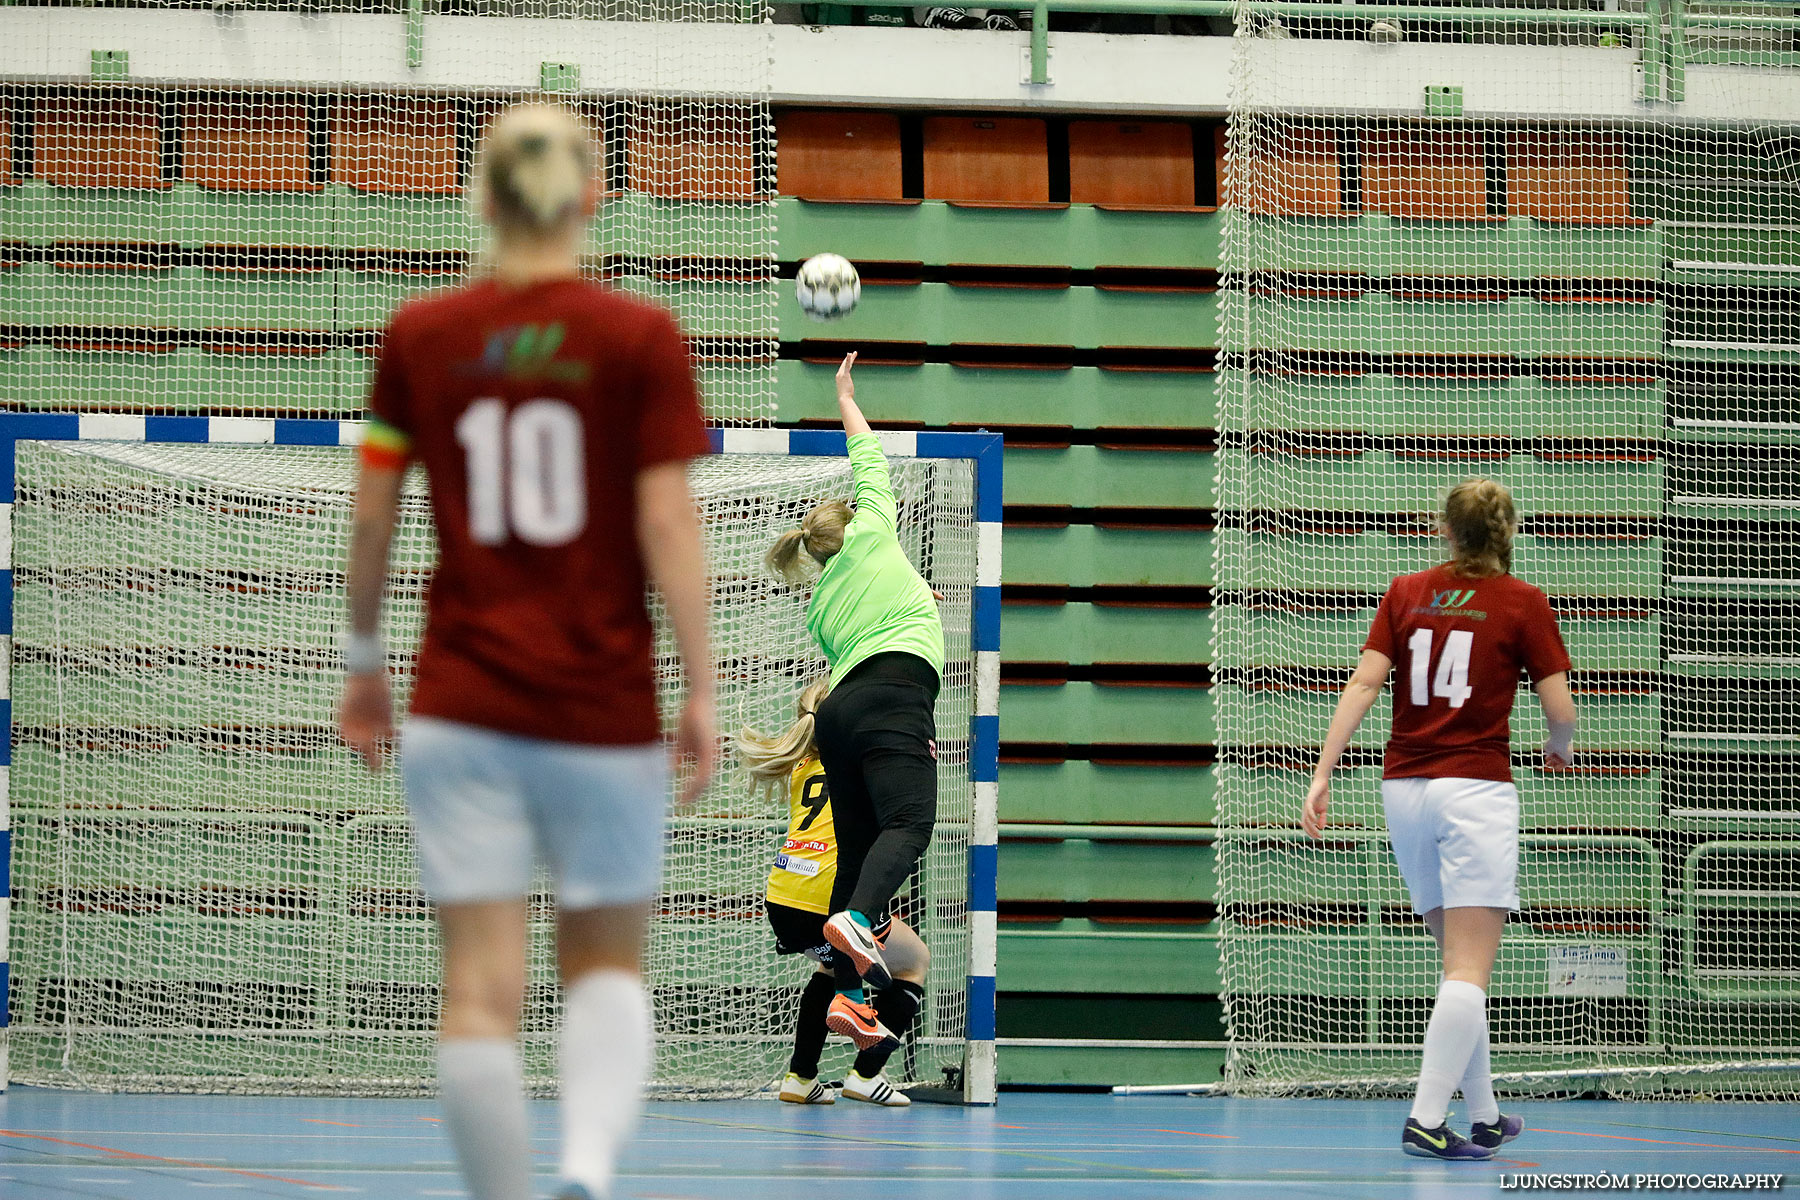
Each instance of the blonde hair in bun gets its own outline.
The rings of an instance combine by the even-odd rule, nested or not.
[[[506,109],[490,124],[482,140],[475,170],[475,192],[499,231],[539,236],[556,232],[580,214],[586,190],[593,177],[595,156],[592,135],[586,123],[564,106],[548,103],[521,103]]]

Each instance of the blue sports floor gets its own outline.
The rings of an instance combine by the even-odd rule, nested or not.
[[[1800,1106],[1578,1102],[1522,1104],[1528,1130],[1499,1161],[1457,1167],[1405,1158],[1396,1147],[1404,1105],[1394,1102],[1248,1100],[1004,1093],[997,1109],[967,1110],[925,1105],[897,1111],[847,1103],[806,1109],[765,1101],[652,1104],[614,1200],[789,1200],[857,1195],[947,1200],[1137,1200],[1206,1197],[1461,1198],[1501,1195],[1503,1177],[1520,1172],[1791,1174],[1800,1193]],[[462,1196],[431,1101],[82,1094],[16,1087],[0,1097],[0,1196],[8,1200],[83,1197],[141,1200],[225,1194],[266,1197],[345,1195],[390,1198]],[[544,1190],[551,1186],[552,1108],[533,1107]]]

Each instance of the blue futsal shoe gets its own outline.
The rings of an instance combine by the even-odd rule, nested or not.
[[[1472,1122],[1470,1139],[1475,1145],[1491,1149],[1495,1149],[1519,1136],[1523,1128],[1523,1117],[1501,1113],[1495,1123]]]
[[[565,1181],[553,1195],[553,1200],[602,1200],[594,1193],[583,1184],[573,1181]]]
[[[1478,1145],[1449,1129],[1447,1125],[1441,1125],[1435,1129],[1427,1129],[1410,1116],[1403,1127],[1402,1148],[1407,1155],[1451,1161],[1478,1161],[1491,1158],[1495,1152],[1491,1148]]]

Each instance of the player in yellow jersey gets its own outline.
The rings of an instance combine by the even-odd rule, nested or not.
[[[802,690],[796,722],[781,736],[768,739],[746,729],[739,734],[738,747],[758,789],[786,787],[789,799],[789,825],[769,877],[765,907],[776,938],[776,954],[805,954],[819,965],[801,993],[794,1048],[780,1094],[784,1102],[828,1105],[836,1100],[831,1090],[818,1081],[819,1063],[828,1032],[824,1018],[836,992],[833,949],[823,934],[837,869],[837,840],[826,778],[814,744],[814,716],[828,686],[820,679]],[[882,946],[894,981],[877,995],[873,1005],[888,1036],[860,1052],[843,1084],[844,1098],[893,1107],[906,1107],[911,1101],[883,1077],[886,1062],[917,1016],[929,961],[928,949],[914,930],[892,914],[878,914],[871,931]]]

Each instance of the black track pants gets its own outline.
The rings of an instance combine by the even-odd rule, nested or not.
[[[934,711],[938,679],[931,665],[911,654],[893,653],[876,656],[855,668],[828,696],[817,712],[816,741],[828,781],[838,845],[837,869],[831,912],[853,909],[874,918],[883,913],[917,865],[930,840],[936,816],[937,782]]]

